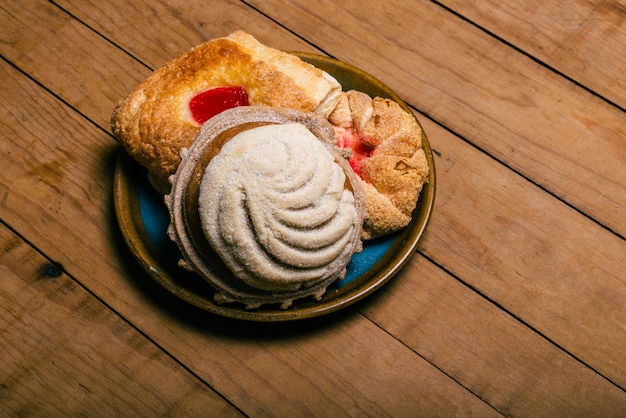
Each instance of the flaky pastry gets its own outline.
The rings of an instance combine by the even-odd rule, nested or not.
[[[180,161],[180,149],[189,147],[200,131],[201,124],[224,109],[240,105],[260,105],[291,108],[307,112],[314,112],[327,116],[335,108],[341,88],[340,84],[327,73],[303,61],[291,54],[264,46],[246,32],[239,30],[226,37],[210,40],[173,59],[157,70],[116,106],[112,116],[112,131],[130,155],[147,168],[150,173],[160,179],[165,180],[174,173]]]
[[[363,232],[363,239],[370,239],[396,231],[408,225],[423,185],[428,176],[429,168],[422,146],[422,130],[414,117],[402,109],[397,102],[377,97],[373,99],[365,93],[352,90],[342,94],[336,109],[328,117],[335,127],[337,144],[342,147],[351,149],[350,165],[361,180],[366,199],[366,213]]]

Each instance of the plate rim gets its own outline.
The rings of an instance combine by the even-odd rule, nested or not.
[[[148,274],[163,287],[177,297],[203,310],[220,316],[247,321],[266,322],[280,322],[310,318],[326,315],[343,309],[363,299],[378,290],[400,271],[413,255],[429,221],[434,207],[436,186],[436,176],[433,153],[425,132],[419,121],[405,102],[389,87],[368,73],[345,62],[327,56],[306,52],[288,51],[307,62],[323,63],[327,67],[341,67],[350,73],[355,74],[374,89],[384,92],[385,96],[399,103],[401,107],[415,118],[423,134],[422,145],[429,167],[429,176],[420,193],[417,207],[419,220],[414,210],[412,222],[401,231],[384,255],[364,275],[375,269],[374,276],[366,279],[358,279],[344,286],[349,290],[337,299],[324,300],[309,303],[310,307],[266,310],[262,307],[252,310],[209,302],[211,295],[202,298],[175,284],[172,279],[164,277],[159,269],[160,261],[153,255],[156,251],[151,240],[140,239],[147,236],[143,220],[140,226],[133,212],[140,215],[139,198],[131,199],[133,183],[128,175],[129,165],[134,164],[136,169],[145,170],[129,156],[122,146],[117,158],[114,173],[114,207],[119,227],[126,243],[134,257]],[[382,263],[385,258],[390,258],[392,262]],[[399,248],[399,254],[389,254]],[[332,72],[323,68],[333,76]]]

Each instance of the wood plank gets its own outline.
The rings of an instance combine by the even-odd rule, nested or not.
[[[441,3],[488,31],[514,45],[532,56],[580,83],[605,98],[615,103],[623,109],[626,108],[626,78],[624,74],[626,67],[626,5],[620,0],[579,0],[566,2],[555,0],[540,1],[512,0],[503,1],[491,0],[472,1],[456,0],[440,0]]]
[[[16,65],[31,77],[38,81],[102,126],[108,126],[114,103],[126,95],[142,80],[149,76],[151,71],[143,65],[102,39],[99,35],[88,29],[82,24],[50,3],[28,0],[20,3],[15,2],[5,3],[0,11],[0,35],[4,41],[0,45],[0,55]],[[76,32],[82,35],[82,42],[76,42]]]
[[[484,163],[483,159],[476,156],[475,150],[462,148],[469,156],[457,165],[457,159],[453,158],[458,152],[459,143],[455,140],[445,151],[445,156],[438,160],[439,166],[444,161],[448,161],[450,165],[444,165],[442,173],[452,172],[455,178],[450,185],[446,185],[445,179],[440,188],[438,203],[444,197],[446,208],[451,201],[456,203],[449,208],[454,216],[445,213],[440,221],[433,221],[428,231],[436,228],[438,232],[429,232],[425,241],[423,247],[429,251],[429,255],[436,255],[436,259],[449,256],[445,247],[454,248],[454,255],[458,249],[460,255],[453,256],[454,264],[445,265],[461,277],[466,277],[465,269],[469,270],[468,276],[472,282],[476,281],[480,283],[483,274],[495,274],[497,278],[506,278],[509,273],[505,268],[510,256],[515,261],[514,265],[523,272],[527,268],[526,264],[530,259],[530,276],[538,286],[544,272],[556,273],[557,278],[561,280],[553,286],[558,298],[558,285],[564,282],[563,272],[558,271],[558,267],[542,268],[544,262],[556,262],[560,263],[562,259],[586,259],[586,248],[574,246],[574,250],[565,249],[556,254],[551,254],[544,260],[538,259],[534,241],[515,242],[519,238],[512,236],[508,238],[516,244],[503,252],[494,252],[486,245],[495,246],[500,251],[498,231],[490,226],[483,214],[488,213],[498,217],[499,222],[516,224],[518,216],[515,208],[518,203],[515,194],[508,193],[505,184],[494,192],[493,201],[511,202],[512,208],[507,209],[506,216],[502,217],[495,213],[493,209],[484,204],[476,209],[472,209],[475,204],[457,200],[453,192],[457,190],[457,196],[480,196],[485,185],[490,185],[491,179],[500,177],[503,167],[492,163],[487,165],[488,170],[477,175],[470,183],[460,182],[456,177],[462,177],[469,167],[483,167]],[[547,221],[547,229],[541,241],[543,248],[550,248],[560,245],[559,239],[563,237],[563,232],[559,232],[566,224],[555,223],[554,219],[559,217],[564,211],[563,206],[544,196],[540,200],[540,206],[548,213],[553,206],[559,208],[556,214]],[[498,299],[503,297],[515,306],[519,303],[523,303],[527,299],[534,304],[533,292],[522,291],[518,294],[512,293],[503,281],[499,287],[492,286],[490,295]],[[460,244],[468,242],[473,243],[480,235],[480,228],[485,226],[485,221],[491,234],[487,239],[485,247],[464,247]],[[589,222],[583,222],[585,226],[585,237],[592,237],[602,243],[606,239],[607,235],[589,226]],[[610,249],[609,262],[613,258],[620,261],[620,248],[613,239],[608,239],[608,243],[601,244]],[[616,328],[611,328],[611,324],[603,325],[595,333],[607,333],[602,337],[605,341],[613,330],[619,328],[621,322],[616,322]],[[567,301],[564,312],[574,312],[572,323],[576,318],[576,306],[578,299]],[[622,354],[617,346],[610,344],[608,346],[610,361]],[[549,322],[554,309],[533,314],[535,318],[543,316],[541,321]],[[431,139],[437,147],[441,130],[437,132],[435,127],[428,127],[433,133]],[[568,345],[578,332],[585,335],[587,329],[574,328],[568,338]],[[597,348],[592,347],[591,360],[590,364],[594,365],[598,360]],[[521,179],[517,179],[512,183],[517,184],[516,189],[530,187]],[[565,210],[568,214],[565,219],[576,219],[575,225],[581,222],[577,216]],[[459,216],[469,210],[473,210],[473,216],[466,220]],[[604,280],[602,275],[592,279],[591,287]],[[534,202],[526,202],[525,211],[532,213]],[[616,277],[615,266],[610,264],[610,270],[607,277]],[[455,225],[456,233],[447,237],[451,225]],[[428,236],[436,234],[439,238],[434,242],[428,240]],[[585,301],[587,296],[579,294],[575,296]],[[621,296],[615,296],[612,303],[619,302]],[[441,204],[437,204],[436,220],[440,210]],[[488,262],[486,267],[482,268],[480,263],[484,261]],[[608,321],[620,321],[614,317],[609,317]],[[622,290],[618,285],[617,295],[621,295]],[[617,377],[622,372],[617,364]],[[553,234],[557,237],[553,240],[548,237]],[[614,378],[615,372],[607,374]],[[522,281],[527,278],[523,276],[518,278]],[[520,233],[524,231],[518,227],[517,231]],[[454,243],[454,247],[448,247],[450,243]],[[580,276],[579,271],[578,280],[585,278]],[[541,221],[537,221],[542,229]],[[620,304],[612,306],[620,308]],[[513,289],[518,285],[514,282]],[[498,260],[501,256],[506,258]],[[593,264],[597,261],[589,261]],[[523,309],[531,309],[527,306]],[[610,369],[612,365],[605,367]],[[586,343],[592,340],[588,339]]]
[[[457,381],[467,387],[506,416],[544,416],[548,417],[581,416],[621,417],[626,409],[626,392],[608,381],[573,357],[565,355],[560,348],[522,324],[515,318],[476,293],[467,291],[467,287],[421,256],[417,256],[412,259],[399,276],[394,279],[362,309],[365,315],[420,353],[426,359],[444,370]]]
[[[118,312],[247,415],[398,415],[407,410],[429,414],[457,415],[462,412],[485,416],[498,415],[491,407],[381,329],[353,310],[347,311],[341,319],[325,318],[323,322],[312,322],[284,327],[267,327],[222,321],[185,305],[164,291],[131,261],[128,250],[121,242],[111,206],[112,169],[109,154],[116,145],[102,130],[84,119],[3,62],[0,68],[0,101],[5,118],[0,126],[0,136],[9,139],[1,143],[0,163],[6,168],[0,173],[0,210],[3,220],[61,265],[82,285]]]
[[[160,67],[167,61],[194,46],[213,38],[227,35],[235,30],[243,28],[253,33],[262,41],[271,39],[274,47],[288,50],[296,47],[300,50],[313,52],[317,50],[287,31],[268,21],[266,17],[252,9],[243,2],[237,1],[210,0],[199,3],[177,0],[172,0],[165,2],[128,2],[121,0],[109,0],[105,2],[94,0],[61,0],[56,3],[109,39],[152,69]],[[157,31],[139,27],[135,22],[147,20],[158,22]],[[282,36],[276,36],[277,30]]]
[[[228,393],[237,393],[239,397],[245,397],[246,401],[241,403],[247,404],[251,402],[248,398],[249,394],[244,395],[247,389],[257,386],[253,385],[246,386],[231,381],[240,382],[242,377],[251,374],[260,381],[265,373],[270,370],[278,370],[282,373],[288,375],[294,371],[280,365],[284,360],[296,358],[314,358],[315,354],[323,357],[336,356],[335,351],[340,347],[342,353],[346,348],[344,347],[351,347],[351,343],[334,335],[334,332],[327,331],[322,334],[326,337],[321,347],[311,352],[306,351],[302,354],[302,347],[290,347],[286,348],[274,341],[265,341],[260,349],[258,343],[248,341],[245,333],[238,334],[229,342],[233,346],[224,347],[222,344],[211,341],[211,351],[219,353],[215,357],[209,360],[203,359],[198,359],[194,352],[194,347],[207,345],[207,340],[218,337],[223,338],[221,334],[217,331],[217,327],[204,324],[199,324],[191,329],[192,336],[184,343],[184,348],[176,348],[183,353],[182,357],[195,365],[198,364],[194,369],[204,370],[207,375],[213,376],[217,373],[218,377],[212,377],[221,382],[226,382]],[[176,346],[180,345],[180,336],[177,329],[180,323],[177,311],[172,311],[171,305],[176,306],[175,302],[171,302],[171,299],[163,298],[155,290],[154,293],[159,297],[153,296],[155,300],[150,299],[149,292],[143,293],[144,288],[137,284],[134,285],[140,288],[135,290],[133,286],[126,283],[116,283],[116,286],[109,283],[103,284],[99,282],[89,284],[99,289],[99,293],[107,294],[107,292],[103,292],[102,288],[108,286],[117,290],[116,296],[111,298],[114,303],[122,306],[124,312],[130,312],[131,318],[142,317],[137,321],[143,324],[142,329],[147,328],[151,334],[158,335],[166,341],[170,341],[170,344],[174,345],[173,341],[177,341]],[[358,341],[364,341],[362,336],[372,335],[373,338],[377,338],[369,326],[364,326],[359,321],[358,326],[341,324],[338,332],[347,334],[348,340],[355,339]],[[361,382],[360,386],[366,386],[366,381],[379,373],[384,374],[383,370],[385,361],[378,365],[379,369],[365,373],[368,376],[364,376],[364,372],[356,373],[355,370],[348,370],[342,375],[345,380],[347,375],[356,374],[357,378],[357,382]],[[347,363],[350,356],[363,352],[375,359],[376,350],[380,348],[379,346],[369,348],[358,345],[342,356]],[[113,254],[113,259],[115,259],[115,252],[110,249],[106,242],[96,242],[90,245],[94,253],[99,253],[107,255]],[[306,387],[318,394],[321,389],[324,393],[328,388],[328,383],[319,380],[319,377],[314,379],[306,376],[315,383],[309,383]],[[242,367],[236,363],[249,363],[248,357],[254,357],[252,364],[243,371],[235,373],[235,377],[233,380],[233,371],[238,367]],[[292,393],[287,389],[281,389],[289,392],[284,396],[290,399],[290,402],[295,402],[295,399],[305,397],[302,392]],[[295,345],[300,340],[287,333],[281,335],[282,342],[290,342]],[[150,312],[137,312],[143,304],[137,300],[149,305]],[[94,140],[78,137],[73,140],[77,142],[88,142]],[[307,342],[316,341],[319,336],[317,332],[307,340]],[[262,348],[269,350],[273,353],[282,353],[276,359],[272,354],[267,354]],[[157,323],[145,318],[152,315],[159,318]],[[205,338],[199,338],[196,334],[200,330],[207,335]],[[256,395],[255,401],[264,400],[269,400],[261,395]],[[331,363],[327,363],[320,366],[330,368],[335,366]],[[51,249],[50,251],[56,254],[60,253],[49,245],[46,247]],[[93,275],[95,270],[88,270],[85,275]],[[25,229],[25,225],[21,225],[27,221],[20,221],[20,229]],[[230,354],[225,353],[234,351],[236,359],[233,359]],[[365,404],[363,398],[359,397],[357,403]],[[345,393],[338,399],[347,399],[348,395]],[[332,340],[332,344],[329,343],[330,337],[327,337],[329,333],[333,335]],[[82,174],[83,181],[88,181],[86,175]],[[512,348],[507,346],[501,350],[509,350]],[[94,223],[107,224],[101,220]],[[254,333],[255,339],[259,337],[259,333]],[[71,129],[80,132],[85,129]],[[120,295],[126,300],[119,301]],[[67,119],[66,115],[61,115],[62,119]],[[50,129],[47,125],[42,131]],[[400,358],[404,359],[406,355],[401,355]],[[116,267],[108,267],[110,271]],[[101,217],[96,215],[95,220]],[[406,380],[402,373],[400,376]],[[563,358],[569,358],[566,354]],[[413,373],[419,373],[418,369]],[[448,166],[444,171],[450,169]],[[220,363],[226,361],[225,365]],[[20,89],[27,90],[20,86]],[[42,102],[39,98],[37,102]],[[451,322],[453,327],[455,322]],[[336,350],[331,350],[332,346]],[[263,350],[263,354],[258,352]],[[34,237],[36,234],[31,232]],[[407,371],[411,372],[410,367]],[[130,269],[127,264],[126,268]],[[110,232],[104,235],[109,235]],[[165,328],[164,330],[158,327]],[[567,393],[564,389],[563,392]]]
[[[501,165],[427,120],[424,125],[436,134],[437,151],[442,155],[437,161],[438,173],[438,189],[436,207],[421,248],[428,257],[440,261],[445,268],[570,353],[626,389],[626,333],[622,332],[626,327],[626,242],[510,171],[502,170]]]
[[[472,178],[472,182],[453,180],[455,186],[439,186],[470,193],[473,199],[443,203],[445,214],[436,229],[438,240],[424,243],[425,251],[437,260],[451,260],[447,267],[569,349],[574,353],[615,378],[624,386],[624,368],[619,364],[624,353],[618,345],[611,343],[615,330],[624,325],[619,316],[624,310],[619,298],[604,306],[607,321],[600,326],[595,325],[594,304],[605,299],[604,293],[610,293],[613,285],[622,293],[624,279],[620,269],[624,258],[623,242],[549,197],[522,179],[509,173],[503,176],[498,165],[474,154],[468,147],[454,143],[445,154],[449,162],[465,156],[453,172],[455,176]],[[486,50],[504,61],[489,60],[501,78],[497,84],[513,84],[529,74],[552,88],[554,97],[542,97],[537,103],[547,103],[532,111],[545,112],[551,119],[568,107],[567,112],[577,112],[575,103],[593,99],[585,92],[566,82],[511,50],[488,39],[468,25],[456,21],[455,30],[448,31],[450,15],[442,14],[439,8],[421,5],[416,9],[403,8],[402,3],[391,2],[378,14],[382,20],[401,17],[397,10],[406,11],[401,20],[406,24],[418,14],[426,22],[434,22],[422,33],[446,39],[438,41],[441,50],[454,48],[457,66],[468,68],[457,59],[488,60]],[[313,39],[326,50],[340,49],[353,51],[355,57],[362,55],[363,66],[398,65],[376,56],[378,50],[394,50],[391,45],[382,46],[379,42],[403,42],[394,48],[409,48],[410,37],[366,37],[367,24],[384,30],[401,30],[403,26],[384,28],[381,22],[358,22],[358,9],[347,4],[310,9],[310,3],[262,3],[257,6],[286,23],[303,20],[304,14],[321,14],[319,21],[308,19],[309,25],[299,25],[297,30],[308,39]],[[626,165],[622,165],[624,142],[617,140],[624,131],[623,117],[610,106],[597,100],[585,105],[590,112],[607,118],[607,138],[587,130],[583,135],[605,149],[597,157],[609,160],[588,168],[595,170],[607,168],[606,175],[623,172]],[[558,162],[539,159],[551,145],[541,140],[533,153],[511,145],[510,155],[526,154],[523,160],[525,168],[537,163],[543,170],[552,169],[551,176],[561,168]],[[572,140],[567,134],[556,130],[552,134],[563,149],[552,149],[552,158],[560,159]],[[602,182],[601,190],[610,199],[624,199],[619,178],[616,183]],[[489,94],[481,93],[483,102],[488,103],[498,91],[486,84],[494,77],[480,76],[470,81],[487,89]],[[532,129],[550,129],[554,126],[544,116],[523,137],[526,142],[536,140]],[[579,149],[567,157],[578,171],[577,177],[592,175],[579,173],[583,149]],[[572,290],[557,307],[551,297],[558,297],[561,287]],[[557,277],[547,287],[551,292],[543,295],[539,292],[546,277]],[[509,109],[501,104],[488,108],[507,118]],[[352,36],[339,36],[338,29],[353,25]],[[605,358],[603,348],[594,347],[594,337],[604,342],[609,352]],[[551,320],[555,315],[572,327],[565,330]],[[624,205],[610,209],[601,208],[602,213],[621,213]],[[415,48],[407,49],[414,59],[434,59],[419,55]],[[580,230],[580,238],[569,236],[571,224]],[[561,104],[556,96],[564,89],[570,93]],[[360,48],[356,39],[361,35],[371,43]],[[534,223],[529,227],[518,220],[525,215]],[[601,248],[589,254],[588,241]],[[507,187],[527,197],[525,201],[508,191]],[[440,68],[428,68],[436,81]],[[455,114],[455,119],[461,121],[471,120],[460,116],[466,109]],[[439,137],[431,136],[431,142],[439,148]],[[586,270],[596,273],[590,280],[584,277]],[[468,242],[485,242],[474,248],[467,246]],[[395,16],[388,16],[382,11],[396,11]],[[342,25],[336,24],[337,16],[343,16]],[[520,104],[514,114],[523,110],[526,105]],[[429,48],[429,53],[436,57],[439,52]],[[353,13],[340,13],[339,6]],[[564,181],[576,181],[574,174]],[[329,24],[328,32],[318,29]],[[485,201],[485,192],[494,193]],[[520,124],[511,124],[511,129],[518,129]],[[587,289],[572,284],[582,282]],[[455,84],[468,83],[456,78]],[[450,192],[445,199],[452,199],[454,195]],[[489,45],[484,50],[476,45]],[[579,186],[571,192],[579,194]],[[537,303],[543,310],[534,310]],[[401,91],[412,88],[407,84]],[[445,89],[453,90],[450,83]],[[585,307],[581,312],[577,304]],[[588,269],[580,267],[581,261]]]
[[[46,259],[0,223],[0,350],[0,367],[2,374],[0,381],[0,416],[45,416],[92,415],[97,411],[98,416],[126,416],[201,415],[207,411],[220,416],[242,416],[237,410],[79,285],[64,274],[60,267]]]
[[[261,11],[330,54],[360,67],[383,80],[402,95],[405,100],[458,134],[623,237],[626,237],[626,160],[626,113],[540,65],[433,3],[396,0],[373,3],[366,9],[356,0],[340,2],[318,1],[250,1]]]

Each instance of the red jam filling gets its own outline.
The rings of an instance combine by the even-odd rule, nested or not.
[[[209,119],[225,110],[239,106],[248,106],[249,103],[247,94],[243,87],[233,86],[231,87],[219,87],[208,90],[197,95],[190,100],[189,106],[193,119],[200,125]]]
[[[374,147],[367,145],[367,141],[364,141],[365,138],[360,137],[356,132],[342,128],[335,128],[335,132],[337,144],[340,148],[352,148],[352,154],[349,160],[350,166],[357,175],[361,176],[361,166],[364,160],[372,156],[375,149]]]

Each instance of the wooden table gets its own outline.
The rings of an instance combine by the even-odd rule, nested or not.
[[[626,416],[626,4],[623,0],[387,1],[237,1],[3,0],[0,7],[0,138],[0,416],[434,416]],[[436,155],[437,191],[434,213],[415,254],[401,272],[375,294],[337,313],[302,322],[250,323],[213,316],[178,299],[158,285],[139,265],[122,239],[113,208],[113,172],[120,147],[110,134],[109,121],[114,104],[160,65],[196,44],[243,28],[271,47],[326,54],[364,69],[390,86],[416,111]]]

